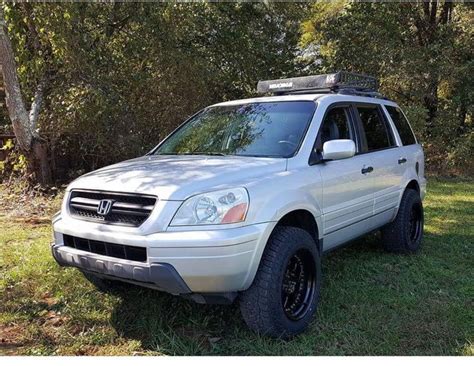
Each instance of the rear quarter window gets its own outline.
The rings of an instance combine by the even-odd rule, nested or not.
[[[385,106],[400,136],[403,145],[411,145],[417,143],[416,139],[407,120],[400,109],[396,107],[390,106]]]

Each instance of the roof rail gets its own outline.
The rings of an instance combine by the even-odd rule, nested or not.
[[[330,92],[335,93],[357,95],[380,98],[385,98],[381,94],[377,92],[378,88],[378,82],[376,78],[370,76],[342,71],[335,73],[292,78],[276,80],[259,81],[257,85],[257,91],[262,94],[267,93],[271,93],[279,95],[286,94],[298,94],[311,92],[326,93]]]

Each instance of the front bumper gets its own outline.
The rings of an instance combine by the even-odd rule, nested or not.
[[[207,293],[221,293],[242,291],[249,287],[257,270],[262,252],[273,227],[273,223],[265,223],[229,229],[194,231],[168,231],[146,235],[121,231],[119,227],[109,228],[105,230],[103,226],[84,221],[58,217],[53,223],[54,239],[52,246],[53,256],[59,264],[74,267],[101,275],[154,288],[174,294]],[[76,249],[64,245],[64,234],[81,238],[131,246],[145,247],[147,251],[147,262],[140,262],[106,256]]]
[[[177,272],[171,265],[164,263],[152,263],[151,265],[130,261],[126,261],[115,258],[106,258],[102,256],[68,247],[61,245],[57,245],[52,243],[52,254],[57,263],[63,266],[69,266],[76,267],[89,272],[93,272],[101,276],[130,282],[157,289],[174,294],[187,294],[192,292]]]

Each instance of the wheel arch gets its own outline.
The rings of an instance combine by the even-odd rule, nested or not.
[[[400,190],[400,193],[397,207],[391,219],[391,221],[395,220],[399,210],[401,201],[403,196],[408,189],[411,189],[417,192],[420,196],[420,198],[422,194],[420,185],[418,181],[418,180],[413,177],[411,179],[407,179],[406,183],[403,188],[403,189]]]
[[[277,227],[282,226],[288,226],[297,227],[309,232],[316,242],[319,254],[322,255],[323,249],[323,241],[320,236],[322,232],[320,217],[315,215],[308,207],[298,206],[299,207],[294,207],[290,210],[283,211],[275,220],[272,220],[272,224],[268,228],[262,239],[262,245],[258,247],[255,253],[251,264],[248,270],[248,274],[243,283],[243,290],[247,289],[252,284],[263,256],[264,251],[272,234]]]
[[[319,253],[322,254],[322,241],[319,236],[320,231],[319,229],[317,220],[311,212],[305,209],[295,209],[285,214],[280,218],[272,231],[277,227],[286,226],[297,227],[308,232],[315,241],[316,242]]]
[[[420,194],[420,186],[417,180],[416,179],[412,179],[407,183],[405,187],[404,192],[408,189],[412,189],[416,191],[416,192]]]

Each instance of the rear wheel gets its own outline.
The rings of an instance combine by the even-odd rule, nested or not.
[[[302,332],[307,328],[317,308],[319,298],[321,282],[321,265],[320,258],[316,243],[309,233],[301,229],[292,227],[277,227],[271,236],[263,255],[255,280],[249,289],[241,294],[240,301],[241,312],[245,321],[250,328],[258,333],[274,337],[287,338]]]
[[[416,252],[420,249],[423,237],[424,216],[422,202],[418,192],[411,189],[407,189],[402,198],[397,216],[394,221],[384,227],[382,231],[384,248],[389,252],[404,253],[412,253]]]

